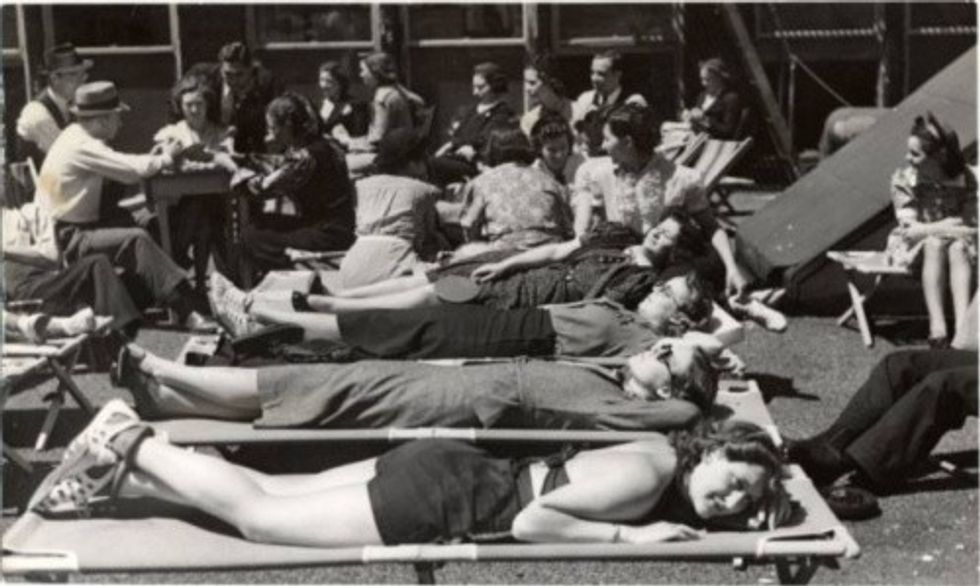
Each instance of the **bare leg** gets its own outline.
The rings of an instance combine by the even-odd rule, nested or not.
[[[250,312],[262,322],[278,324],[294,325],[303,328],[305,339],[319,339],[342,342],[337,321],[336,315],[302,312],[289,312],[266,307],[260,304],[254,304]]]
[[[398,277],[371,284],[333,292],[334,297],[351,299],[375,297],[410,290],[428,284],[429,282],[426,276],[421,274],[402,277]]]
[[[319,312],[338,314],[359,311],[382,309],[410,309],[434,306],[441,303],[432,284],[426,284],[410,290],[367,298],[341,298],[325,296],[308,296],[308,303],[314,309]]]
[[[365,483],[348,484],[301,495],[279,496],[271,494],[239,467],[220,459],[180,449],[150,437],[142,443],[135,455],[135,468],[143,471],[169,490],[160,493],[161,498],[175,497],[234,526],[250,541],[307,546],[331,547],[380,544],[381,540],[374,517]]]
[[[972,270],[965,244],[962,240],[956,240],[951,243],[948,248],[949,276],[950,289],[954,308],[955,324],[961,324],[970,303],[970,283],[972,275]]]
[[[922,272],[922,285],[929,318],[929,334],[931,338],[942,338],[948,335],[945,319],[944,297],[947,280],[946,269],[945,248],[940,240],[933,238],[926,238],[924,246],[924,254]]]

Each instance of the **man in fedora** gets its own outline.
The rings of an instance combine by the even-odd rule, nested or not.
[[[116,85],[106,80],[81,85],[76,91],[70,110],[77,121],[67,126],[53,143],[40,171],[36,199],[54,220],[56,244],[68,264],[92,254],[103,254],[138,280],[157,302],[172,308],[184,325],[192,329],[208,329],[211,324],[192,305],[187,277],[156,243],[144,229],[135,225],[133,218],[103,192],[107,179],[130,185],[172,166],[188,152],[178,142],[165,144],[161,154],[126,154],[112,149],[107,143],[115,137],[122,126],[122,114],[130,108],[120,101]]]
[[[45,52],[41,74],[47,76],[47,86],[35,99],[24,106],[17,121],[16,128],[19,141],[18,151],[21,158],[27,157],[33,160],[36,166],[40,167],[49,149],[59,134],[73,120],[69,107],[75,91],[87,78],[89,69],[94,65],[90,59],[81,59],[72,43],[66,43],[54,47]]]

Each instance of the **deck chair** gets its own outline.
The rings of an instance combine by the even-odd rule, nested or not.
[[[13,162],[8,165],[4,181],[4,191],[3,200],[7,207],[19,207],[28,202],[33,201],[38,179],[38,172],[32,159],[28,159],[22,162]]]
[[[882,251],[828,251],[826,257],[842,266],[846,276],[848,293],[851,301],[851,307],[838,317],[837,324],[842,327],[846,327],[851,320],[855,320],[865,346],[871,348],[874,343],[871,321],[868,316],[868,304],[871,298],[886,279],[894,277],[912,277],[909,268],[892,265],[886,252]],[[872,284],[862,289],[860,285],[860,275],[873,276]]]
[[[694,156],[709,138],[708,134],[704,132],[700,132],[689,135],[685,141],[678,141],[663,142],[655,148],[657,153],[670,160],[678,164],[689,165]]]
[[[83,350],[94,336],[105,331],[110,319],[100,318],[95,332],[67,338],[47,340],[44,344],[12,343],[3,343],[2,367],[4,380],[0,392],[0,413],[5,405],[8,395],[29,382],[36,382],[38,377],[52,377],[58,381],[57,389],[47,397],[49,402],[47,411],[33,448],[39,451],[45,448],[60,411],[69,395],[86,414],[93,415],[95,410],[92,404],[81,391],[73,379],[71,374]],[[3,447],[4,456],[29,473],[32,467],[4,442]]]
[[[724,181],[726,174],[745,154],[753,143],[753,139],[749,137],[742,140],[734,141],[711,139],[707,139],[691,164],[687,165],[701,173],[705,190],[709,197],[715,196],[714,203],[729,213],[734,213],[735,211],[729,200],[730,190],[737,186],[745,185],[748,180],[733,180],[725,185]]]
[[[422,582],[434,582],[434,565],[449,562],[564,560],[616,560],[733,562],[741,569],[752,563],[775,564],[781,581],[808,581],[823,563],[836,568],[836,559],[857,557],[861,549],[824,501],[800,467],[793,466],[784,485],[799,507],[789,525],[772,531],[748,532],[718,531],[694,541],[642,545],[618,544],[479,544],[374,546],[330,549],[265,545],[247,541],[216,525],[214,521],[173,507],[158,510],[155,503],[119,503],[110,510],[94,510],[92,517],[81,519],[47,519],[30,512],[18,519],[4,536],[3,575],[42,573],[66,576],[71,573],[281,568],[363,563],[412,563]],[[719,409],[733,417],[750,420],[768,429],[778,441],[778,434],[755,382],[727,382],[718,395]],[[607,437],[589,436],[589,442],[627,442],[644,434],[605,432]],[[469,441],[485,441],[478,436]],[[537,440],[524,438],[524,444]]]

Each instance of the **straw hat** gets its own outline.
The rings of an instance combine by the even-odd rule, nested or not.
[[[85,83],[76,89],[74,101],[69,110],[77,117],[97,116],[113,112],[122,112],[131,109],[125,104],[120,101],[117,89],[113,82],[105,81]]]

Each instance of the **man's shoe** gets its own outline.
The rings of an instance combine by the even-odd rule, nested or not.
[[[849,520],[853,521],[870,519],[881,514],[881,510],[876,496],[866,489],[851,485],[845,485],[825,488],[819,492],[830,508],[840,520]]]
[[[211,274],[208,298],[212,314],[234,339],[250,333],[258,329],[260,325],[250,315],[249,310],[252,300],[249,294],[239,289],[219,272],[215,271]]]

